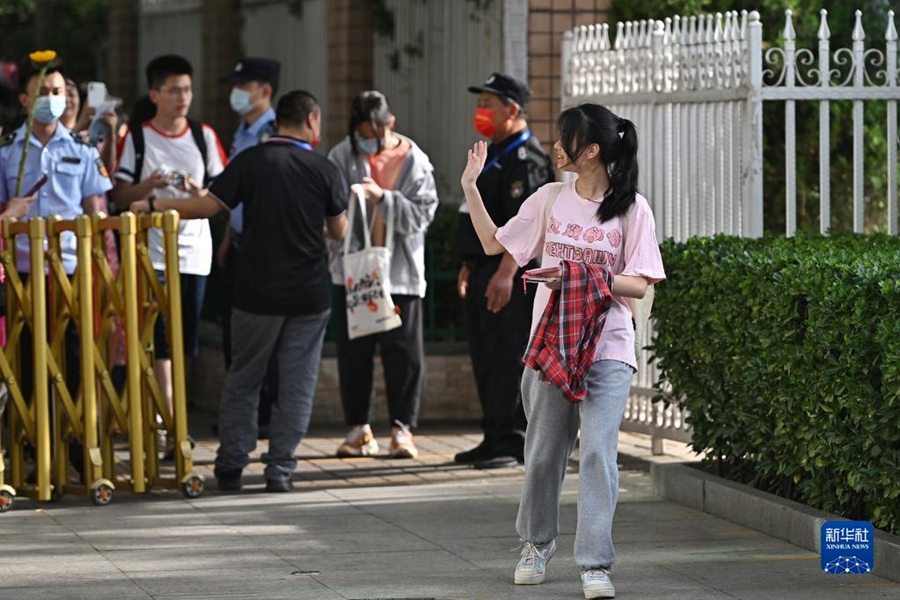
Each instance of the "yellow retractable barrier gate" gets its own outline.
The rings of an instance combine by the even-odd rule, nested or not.
[[[187,420],[178,244],[179,216],[174,212],[141,216],[125,213],[118,217],[82,216],[72,220],[34,218],[26,222],[4,221],[2,231],[5,245],[0,260],[7,271],[7,345],[0,354],[0,376],[8,388],[10,486],[0,459],[0,513],[10,509],[17,490],[43,502],[71,492],[88,495],[96,505],[109,504],[116,488],[128,488],[140,494],[155,486],[177,486],[186,497],[198,497],[203,492],[203,479],[194,472]],[[173,399],[170,409],[154,375],[154,329],[157,319],[164,316],[171,351]],[[175,479],[161,477],[156,436],[159,421],[175,440]],[[73,327],[78,336],[80,385],[74,395],[66,379],[66,354],[66,331]],[[111,347],[124,329],[127,382],[121,392],[113,385]],[[152,264],[148,236],[151,228],[162,228],[165,258],[165,286]],[[30,274],[45,272],[47,277],[36,277],[17,271],[15,238],[27,235],[30,252]],[[77,242],[77,268],[70,276],[63,269],[61,248],[63,235],[75,235]],[[121,257],[118,273],[109,265],[103,239],[107,231],[118,231]],[[83,448],[82,483],[74,485],[69,478],[69,443]],[[114,444],[121,435],[128,439],[127,475],[117,475]],[[32,362],[32,392],[27,399],[22,389],[22,363],[25,359]],[[25,446],[34,448],[34,476],[25,478]],[[32,353],[21,356],[24,335],[31,339]]]

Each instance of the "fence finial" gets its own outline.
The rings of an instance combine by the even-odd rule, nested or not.
[[[616,50],[622,49],[624,46],[624,35],[625,23],[620,20],[617,24],[617,31],[614,46]]]
[[[818,40],[830,40],[830,31],[827,20],[827,9],[821,9],[820,12],[821,17],[820,26],[818,30]]]
[[[852,36],[852,41],[862,41],[866,38],[861,19],[862,15],[862,10],[857,10],[855,13],[855,24]]]
[[[894,42],[898,40],[898,33],[894,21],[894,10],[889,10],[887,14],[888,16],[888,21],[887,30],[885,36],[885,40],[889,42]]]
[[[784,39],[787,41],[792,41],[796,39],[796,33],[793,25],[792,18],[792,10],[789,9],[785,11],[785,16]]]
[[[718,12],[715,15],[715,24],[713,34],[713,42],[721,42],[723,38],[723,17],[722,13]]]
[[[605,23],[600,26],[600,40],[601,50],[609,50],[611,47],[609,35],[609,25]]]
[[[683,34],[681,23],[682,19],[680,16],[676,15],[673,20],[673,43],[677,45],[683,45],[685,41]]]
[[[732,11],[727,11],[725,14],[725,20],[723,30],[723,39],[726,44],[730,44],[733,39],[733,21],[735,13]]]
[[[696,15],[691,15],[689,18],[689,25],[687,29],[688,33],[688,44],[692,45],[697,43],[697,19]]]
[[[732,34],[732,40],[737,41],[743,39],[743,27],[741,21],[741,15],[737,11],[733,11]],[[744,16],[744,21],[746,18]]]

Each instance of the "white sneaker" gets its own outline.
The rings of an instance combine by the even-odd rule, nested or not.
[[[521,557],[515,571],[515,583],[522,585],[533,585],[542,583],[545,578],[546,568],[547,564],[554,554],[556,550],[556,544],[554,539],[546,544],[537,545],[529,542],[525,542],[521,553]]]
[[[418,450],[413,440],[413,436],[408,426],[396,420],[392,430],[391,442],[389,452],[391,458],[405,458],[412,459],[416,458],[418,454]]]
[[[345,439],[338,448],[336,454],[339,457],[353,457],[370,456],[378,453],[379,448],[371,429],[370,424],[354,426],[347,435]]]
[[[610,598],[615,598],[615,590],[610,578],[609,573],[606,569],[595,569],[582,572],[581,577],[585,599]]]

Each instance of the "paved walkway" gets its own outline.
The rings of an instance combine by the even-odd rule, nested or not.
[[[0,516],[0,598],[492,598],[583,598],[572,553],[578,475],[570,475],[564,491],[559,549],[543,586],[513,586],[512,572],[517,559],[514,524],[522,478],[522,468],[484,472],[447,465],[455,451],[470,447],[478,438],[470,432],[433,430],[418,438],[422,452],[418,461],[399,462],[377,459],[343,461],[327,458],[339,441],[337,437],[310,438],[302,447],[297,492],[276,495],[262,493],[261,466],[251,468],[246,493],[226,495],[211,489],[199,500],[189,501],[168,490],[141,497],[120,493],[109,507],[95,508],[82,498],[66,497],[61,503],[36,505],[24,499],[13,512]],[[818,569],[818,556],[764,535],[652,496],[649,478],[640,462],[622,456],[620,503],[614,529],[619,558],[614,577],[619,599],[749,599],[900,598],[900,585],[871,576],[827,576]],[[199,468],[209,474],[214,443],[204,441],[197,450]],[[624,435],[621,448],[632,455],[646,452],[645,439]]]

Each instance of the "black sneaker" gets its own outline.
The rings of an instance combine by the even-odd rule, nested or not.
[[[293,487],[291,479],[266,479],[266,492],[275,493],[282,493],[291,491]]]
[[[455,455],[454,460],[455,464],[470,464],[487,456],[491,451],[487,440],[483,440],[479,445],[472,449],[467,451],[461,452]]]
[[[242,471],[238,469],[225,471],[215,468],[214,471],[214,475],[217,481],[218,489],[222,491],[241,491],[241,481]]]
[[[515,467],[521,462],[517,457],[509,454],[493,453],[478,460],[473,463],[474,468],[483,470]]]

